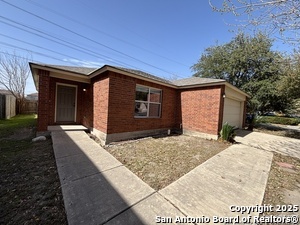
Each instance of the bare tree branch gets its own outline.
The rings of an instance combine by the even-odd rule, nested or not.
[[[16,98],[19,104],[19,112],[22,111],[23,104],[25,99],[25,94],[26,82],[29,76],[29,67],[28,65],[29,57],[22,57],[18,56],[15,52],[11,53],[0,52],[0,85],[4,86],[4,87],[12,93]]]
[[[263,28],[266,32],[274,34],[279,34],[281,40],[291,43],[299,43],[300,39],[300,0],[258,0],[254,1],[248,0],[223,0],[221,6],[219,0],[209,0],[210,5],[214,11],[222,13],[231,13],[236,16],[243,19],[239,20],[237,26],[244,28],[246,27]]]

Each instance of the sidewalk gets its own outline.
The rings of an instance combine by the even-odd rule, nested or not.
[[[300,160],[300,140],[298,139],[291,138],[287,137],[277,136],[260,132],[252,132],[245,130],[238,130],[235,139],[237,142],[245,145],[259,149],[260,149],[271,152],[277,152],[281,154],[289,156],[299,158]]]
[[[157,213],[162,213],[167,216],[171,216],[182,215],[179,211],[140,179],[91,139],[88,136],[84,131],[54,131],[52,135],[53,146],[61,184],[65,207],[69,225],[78,224],[103,224],[122,214],[127,215],[119,224],[146,224],[154,218]],[[139,213],[146,213],[141,219]]]
[[[170,218],[169,222],[175,223],[175,217],[196,217],[229,216],[242,215],[239,213],[233,213],[228,209],[232,205],[243,205],[250,206],[261,205],[272,159],[272,153],[241,145],[233,145],[199,166],[170,185],[157,192],[150,187],[91,139],[84,131],[52,131],[53,144],[64,200],[69,225],[78,224],[156,224],[156,219]]]

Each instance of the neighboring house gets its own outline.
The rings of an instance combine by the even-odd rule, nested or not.
[[[217,139],[220,129],[225,122],[240,128],[244,126],[245,116],[245,102],[248,95],[225,81],[226,80],[193,77],[174,81],[170,81],[136,70],[129,69],[106,65],[98,69],[29,63],[35,84],[39,94],[38,117],[38,131],[46,131],[49,125],[70,124],[81,124],[87,127],[105,143],[127,139],[169,132],[175,130],[181,130],[187,134],[201,136],[207,138]]]
[[[6,90],[0,90],[0,119],[8,119],[15,116],[16,114],[16,99],[12,94],[10,91]]]

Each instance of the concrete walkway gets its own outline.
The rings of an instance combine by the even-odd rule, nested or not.
[[[245,145],[272,152],[273,151],[277,152],[281,154],[290,156],[295,157],[300,159],[300,140],[298,139],[291,138],[262,133],[260,132],[252,132],[245,130],[238,130],[235,139],[238,142]]]
[[[52,131],[53,144],[64,200],[69,225],[78,224],[155,224],[157,222],[171,222],[179,224],[187,224],[177,222],[176,218],[181,217],[185,219],[189,217],[208,218],[211,224],[215,224],[212,216],[244,216],[240,213],[230,211],[230,205],[243,206],[261,205],[272,159],[272,153],[264,151],[243,145],[233,145],[194,169],[167,187],[157,192],[146,184],[106,151],[97,144],[83,131]]]

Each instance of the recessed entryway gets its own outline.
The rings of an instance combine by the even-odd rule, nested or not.
[[[76,108],[77,104],[76,100],[77,90],[77,86],[60,84],[56,84],[56,109],[55,122],[75,122],[76,120]]]

